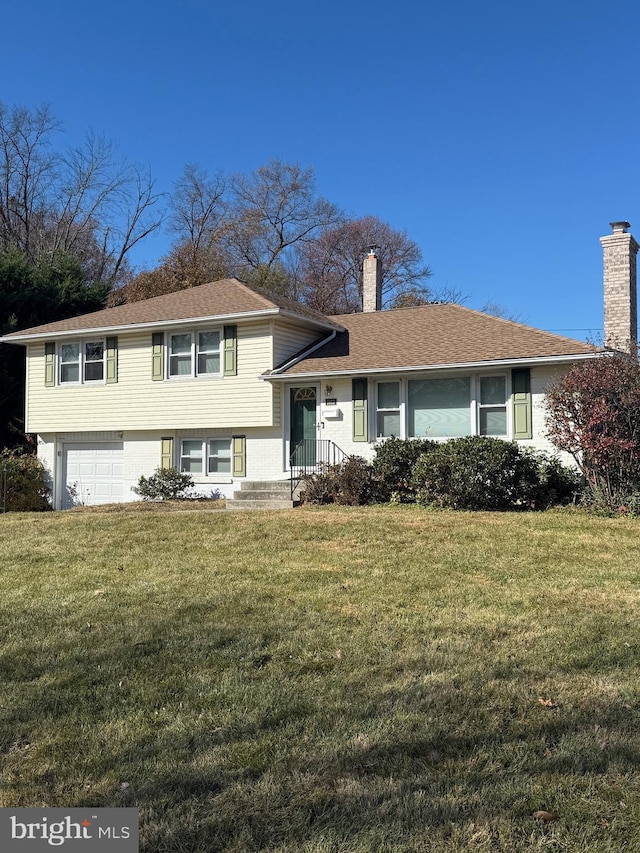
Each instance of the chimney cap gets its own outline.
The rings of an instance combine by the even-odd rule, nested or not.
[[[626,233],[626,230],[631,227],[629,221],[615,221],[610,223],[614,233]]]

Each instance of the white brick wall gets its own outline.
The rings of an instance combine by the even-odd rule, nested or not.
[[[351,379],[331,379],[332,389],[331,396],[337,399],[337,404],[342,414],[340,419],[324,420],[325,425],[320,434],[321,438],[333,440],[345,453],[361,456],[371,460],[375,454],[375,442],[353,442],[352,435]],[[563,372],[563,368],[555,368],[547,366],[531,368],[532,416],[533,438],[519,443],[552,454],[559,454],[546,435],[545,409],[544,402],[546,390],[552,380]],[[369,388],[369,413],[370,433],[375,424],[375,382],[371,381]],[[563,461],[569,463],[571,458],[563,454]]]

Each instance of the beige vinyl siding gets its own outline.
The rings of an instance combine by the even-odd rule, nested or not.
[[[273,323],[274,328],[273,343],[273,366],[277,367],[311,344],[316,342],[330,334],[329,330],[311,329],[290,323],[286,323],[278,320]]]
[[[307,347],[316,342],[323,336],[328,336],[329,332],[323,334],[321,330],[311,330],[299,325],[275,319],[272,323],[273,339],[272,337],[273,367],[279,366]],[[278,426],[282,423],[283,401],[282,388],[274,383],[273,390],[273,424]]]
[[[113,384],[45,387],[45,373],[44,343],[31,345],[28,349],[27,374],[28,404],[28,430],[32,432],[47,432],[71,430],[114,430],[199,428],[205,423],[210,429],[219,428],[238,429],[246,427],[271,426],[273,422],[273,387],[257,377],[272,366],[272,346],[269,323],[238,325],[238,370],[236,376],[152,381],[151,331],[128,335],[120,333],[118,341],[118,382]]]

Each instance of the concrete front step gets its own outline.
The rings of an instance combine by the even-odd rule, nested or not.
[[[289,479],[279,481],[243,481],[239,490],[234,491],[233,498],[226,501],[227,509],[285,509],[294,507],[299,501],[292,501],[290,492],[291,486]]]
[[[248,490],[234,491],[233,495],[233,499],[242,501],[249,500],[290,500],[290,487],[286,490],[265,490],[256,489]]]
[[[290,480],[278,480],[276,481],[242,481],[240,488],[241,491],[253,491],[260,490],[284,492],[289,493],[290,491]]]
[[[296,505],[293,500],[277,499],[244,499],[240,500],[235,498],[226,500],[226,509],[231,510],[270,509],[288,509],[292,508]]]

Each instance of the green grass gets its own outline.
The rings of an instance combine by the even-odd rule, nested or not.
[[[423,851],[640,851],[640,728],[639,685],[640,521],[595,518],[578,513],[473,514],[378,508],[304,508],[276,513],[74,512],[0,517],[0,806],[138,806],[142,852],[419,853]],[[558,821],[540,825],[531,815],[542,808],[558,815]]]

